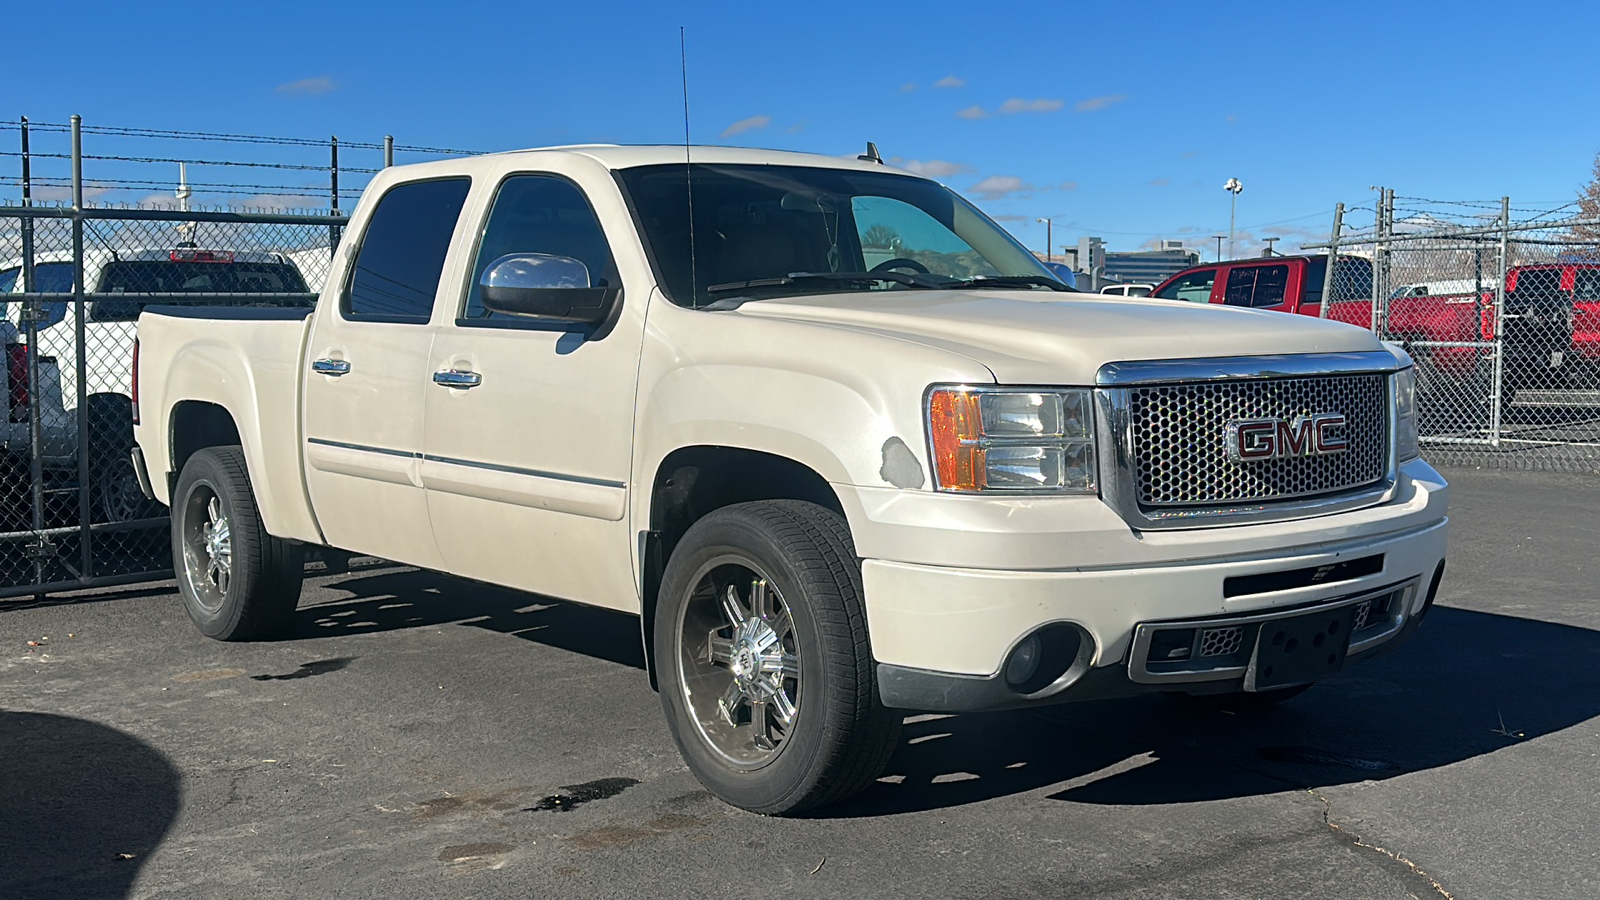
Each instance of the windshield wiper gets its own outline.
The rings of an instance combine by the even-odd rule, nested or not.
[[[925,276],[892,271],[870,272],[862,271],[848,272],[795,272],[780,276],[723,283],[711,285],[706,288],[707,293],[714,294],[750,289],[793,285],[813,281],[833,281],[855,283],[893,282],[909,287],[924,289],[935,289],[947,286]]]
[[[1012,288],[1022,286],[1040,286],[1062,292],[1073,292],[1072,288],[1057,280],[1043,276],[1015,275],[1017,276],[981,276],[970,279],[949,281],[940,283],[939,288],[951,289]]]

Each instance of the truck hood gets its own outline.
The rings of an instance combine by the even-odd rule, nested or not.
[[[909,341],[960,354],[987,366],[1001,384],[1093,384],[1097,370],[1106,363],[1120,361],[1379,350],[1383,346],[1372,334],[1358,327],[1296,315],[1185,302],[1084,294],[984,290],[980,291],[890,291],[813,295],[746,302],[737,314],[832,325]]]

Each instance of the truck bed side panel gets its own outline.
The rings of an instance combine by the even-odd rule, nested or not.
[[[194,313],[175,315],[146,312],[138,323],[141,343],[140,396],[141,423],[136,429],[136,439],[144,451],[158,499],[170,504],[167,474],[176,474],[170,418],[179,404],[188,401],[211,403],[228,411],[239,433],[259,510],[267,530],[275,536],[319,543],[322,539],[306,494],[302,469],[299,404],[302,353],[309,326],[308,318],[277,315],[200,317]]]

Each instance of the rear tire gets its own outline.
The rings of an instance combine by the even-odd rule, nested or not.
[[[269,640],[291,636],[303,577],[303,554],[299,545],[270,535],[263,528],[254,498],[242,449],[238,445],[200,449],[185,463],[172,499],[172,542],[175,571],[185,608],[201,633],[221,641]]]
[[[839,514],[805,501],[780,500],[743,503],[715,510],[691,526],[674,550],[663,575],[652,640],[660,669],[660,692],[669,727],[689,768],[711,792],[734,806],[766,815],[789,814],[839,801],[860,791],[878,777],[897,744],[902,715],[884,707],[879,699],[863,607],[860,569],[845,521]]]
[[[87,397],[87,414],[89,425],[88,448],[90,477],[91,521],[116,523],[160,516],[161,506],[145,496],[137,478],[130,455],[134,443],[131,399],[121,394],[103,393]]]

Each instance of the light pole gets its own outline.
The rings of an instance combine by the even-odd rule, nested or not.
[[[1214,262],[1221,262],[1222,244],[1225,236],[1221,235],[1216,235],[1212,237],[1217,241],[1216,254],[1214,258]]]
[[[1228,236],[1228,249],[1229,257],[1233,258],[1235,253],[1234,244],[1235,217],[1237,196],[1242,190],[1242,183],[1236,178],[1229,178],[1223,188],[1231,194],[1230,207],[1230,226]]]
[[[1276,237],[1268,237],[1263,239],[1266,244],[1264,256],[1269,257],[1274,256],[1274,251],[1273,244],[1282,238]]]
[[[1047,228],[1046,252],[1047,262],[1053,262],[1052,249],[1052,220],[1048,217],[1037,218],[1037,222],[1046,224]]]

